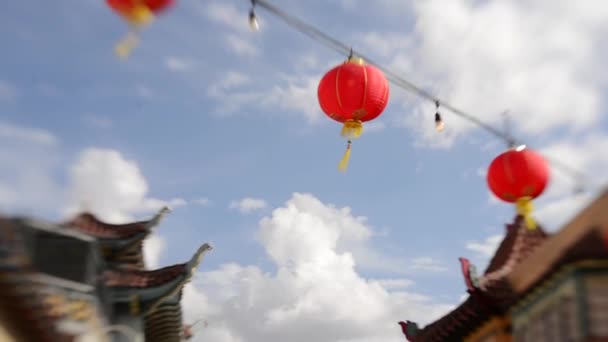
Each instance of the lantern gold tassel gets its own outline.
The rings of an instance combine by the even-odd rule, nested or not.
[[[527,228],[531,230],[536,229],[536,223],[534,219],[531,215],[534,207],[532,201],[532,197],[523,197],[517,200],[516,205],[517,213],[523,217],[526,223]]]
[[[342,136],[348,138],[352,138],[352,139],[360,137],[363,131],[363,126],[361,121],[359,120],[358,120],[349,119],[344,122],[343,127],[341,133]]]
[[[115,51],[116,55],[123,59],[128,58],[132,50],[137,46],[139,41],[138,37],[140,28],[144,27],[153,21],[154,15],[152,11],[146,6],[140,4],[133,9],[127,18],[131,27],[129,32],[115,47]]]
[[[138,42],[138,34],[134,31],[130,31],[115,47],[114,51],[115,51],[116,55],[122,59],[128,58],[132,50],[137,46]]]
[[[347,144],[347,147],[343,157],[339,164],[338,169],[341,171],[346,171],[349,162],[351,151],[351,141],[349,140]]]

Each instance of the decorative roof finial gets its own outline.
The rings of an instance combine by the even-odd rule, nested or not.
[[[401,326],[401,328],[403,333],[409,341],[415,341],[416,336],[418,333],[419,329],[417,323],[408,320],[408,321],[405,322],[401,321],[397,323]]]
[[[150,229],[153,228],[158,225],[165,215],[171,212],[172,210],[166,205],[160,209],[157,213],[151,220],[147,221],[145,225],[146,229]]]
[[[201,263],[204,256],[207,252],[213,250],[213,246],[212,245],[208,243],[204,243],[197,251],[192,258],[188,263],[188,268],[192,274],[200,264]]]

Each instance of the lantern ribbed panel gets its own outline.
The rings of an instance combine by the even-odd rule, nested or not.
[[[323,112],[331,118],[342,123],[348,120],[359,120],[363,122],[375,119],[382,113],[388,103],[389,93],[388,83],[382,72],[372,65],[363,65],[353,62],[347,62],[330,70],[321,80],[318,87],[318,99]]]
[[[487,182],[490,189],[497,197],[506,202],[515,202],[519,199],[525,197],[535,198],[542,194],[548,183],[550,176],[549,166],[543,157],[539,154],[529,149],[523,149],[522,151],[512,150],[507,151],[496,157],[490,165],[487,175]]]
[[[142,0],[138,3],[138,1],[134,0],[106,0],[106,3],[115,11],[121,14],[126,15],[130,13],[135,9],[138,4],[146,7],[151,11],[155,13],[161,12],[169,7],[173,4],[175,0]]]

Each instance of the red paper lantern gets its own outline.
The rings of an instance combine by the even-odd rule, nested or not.
[[[105,0],[109,7],[119,14],[124,16],[128,19],[134,17],[133,14],[137,11],[148,11],[156,14],[161,12],[171,6],[176,0]]]
[[[335,67],[325,74],[318,85],[318,99],[323,112],[333,120],[343,123],[342,136],[349,138],[346,155],[340,164],[340,169],[345,170],[350,154],[350,139],[358,138],[361,134],[363,129],[363,123],[379,117],[386,107],[389,96],[389,86],[384,74],[377,68],[372,65],[365,64],[362,59],[349,57],[343,64]]]
[[[497,197],[504,201],[512,203],[516,203],[519,214],[525,217],[529,227],[534,228],[535,224],[530,215],[532,210],[532,206],[531,201],[541,195],[544,191],[550,179],[550,171],[549,166],[545,159],[539,154],[522,146],[515,149],[511,149],[503,153],[495,158],[490,165],[487,174],[487,182],[490,189]]]
[[[155,14],[159,13],[171,6],[176,0],[106,0],[107,5],[113,10],[124,18],[129,23],[132,28],[131,32],[115,47],[115,51],[118,56],[125,58],[129,55],[132,49],[137,45],[137,40],[138,30],[142,27],[150,23],[154,18]]]

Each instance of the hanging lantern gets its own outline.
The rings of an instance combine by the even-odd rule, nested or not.
[[[383,73],[375,67],[367,64],[360,58],[355,58],[351,56],[342,64],[335,67],[325,74],[318,85],[318,99],[323,112],[332,119],[343,124],[341,135],[348,139],[347,150],[339,166],[339,170],[345,170],[348,164],[351,148],[351,140],[357,138],[362,134],[364,122],[377,118],[383,111],[388,103],[389,93],[388,83]]]
[[[172,5],[175,0],[105,0],[108,6],[127,21],[131,28],[127,36],[115,46],[115,52],[119,57],[124,58],[128,57],[133,48],[138,44],[138,34],[140,29],[148,24],[154,19],[155,15],[163,11]]]
[[[504,201],[516,204],[518,214],[523,216],[529,229],[535,229],[536,224],[531,215],[533,209],[532,200],[541,195],[544,191],[549,181],[550,175],[550,170],[547,162],[541,155],[520,145],[520,147],[508,150],[494,159],[490,165],[487,174],[487,182],[490,189],[498,198]]]

